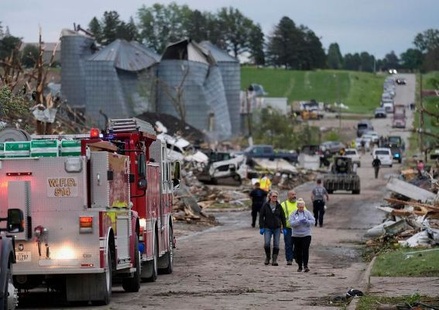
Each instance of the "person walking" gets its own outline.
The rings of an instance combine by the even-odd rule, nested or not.
[[[305,202],[301,197],[297,201],[297,210],[290,215],[289,220],[290,224],[292,228],[292,238],[294,246],[295,259],[298,266],[297,272],[309,272],[310,270],[308,265],[309,259],[309,250],[311,242],[311,227],[315,220],[312,213],[305,209]]]
[[[379,171],[381,164],[381,162],[377,155],[373,160],[372,163],[372,165],[374,169],[374,173],[376,180],[378,177]]]
[[[249,194],[250,198],[251,196],[252,204],[252,212],[251,210],[252,221],[251,226],[255,228],[256,220],[261,208],[266,201],[267,196],[267,192],[261,189],[259,184],[261,183],[257,182],[254,184],[254,188]]]
[[[315,225],[316,227],[318,223],[320,227],[323,227],[323,222],[325,211],[325,206],[327,202],[328,200],[329,202],[329,197],[328,193],[326,189],[322,184],[322,181],[319,177],[316,182],[316,186],[313,189],[311,193],[311,200],[313,204],[313,210],[315,221]]]
[[[285,248],[285,254],[287,265],[292,265],[294,257],[294,250],[292,240],[292,230],[289,221],[287,221],[286,226],[283,231]],[[297,206],[296,193],[294,190],[289,190],[287,194],[287,199],[281,203],[282,208],[284,212],[286,219],[289,219],[290,215],[297,210]]]
[[[263,177],[259,179],[260,187],[263,190],[268,193],[270,192],[272,183],[268,175],[267,174],[263,174]]]
[[[278,266],[277,257],[278,259],[279,248],[281,229],[286,227],[286,220],[285,215],[281,206],[277,199],[278,199],[278,191],[271,191],[268,196],[269,200],[262,207],[260,211],[259,222],[260,230],[260,234],[264,236],[264,248],[266,256],[264,264],[267,265],[270,263],[270,259],[272,258],[272,266]],[[273,240],[273,251],[271,257],[271,240]]]

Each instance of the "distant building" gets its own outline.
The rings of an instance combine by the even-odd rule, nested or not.
[[[56,62],[60,63],[61,53],[61,46],[60,42],[48,42],[42,44],[43,52],[43,61],[45,64],[49,64],[52,59],[52,63]],[[39,43],[23,43],[21,46],[20,51],[22,51],[26,46],[30,45],[39,48]],[[53,60],[52,58],[53,55]]]

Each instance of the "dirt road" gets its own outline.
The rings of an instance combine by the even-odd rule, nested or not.
[[[362,290],[361,281],[367,265],[361,258],[363,237],[366,230],[382,222],[384,214],[375,208],[387,193],[385,185],[389,175],[397,174],[400,165],[395,162],[392,168],[381,168],[379,179],[374,179],[370,154],[365,154],[362,158],[361,168],[357,171],[361,178],[361,195],[356,195],[346,192],[336,192],[330,196],[324,227],[313,228],[309,267],[310,273],[298,273],[296,265],[287,266],[285,261],[282,238],[279,266],[264,265],[263,237],[259,233],[259,229],[250,227],[250,211],[214,213],[221,225],[201,232],[191,231],[177,223],[175,232],[177,236],[174,271],[171,275],[159,276],[156,283],[143,283],[139,293],[124,293],[121,287],[114,286],[112,301],[109,306],[65,307],[63,309],[205,309],[217,310],[225,309],[327,309],[342,305],[336,302],[334,297],[343,296],[351,288]],[[303,197],[310,208],[310,193],[314,183],[307,183],[296,188],[299,197]],[[29,304],[24,303],[19,306],[23,309],[36,309],[41,307],[37,303]],[[388,130],[387,122],[376,122],[376,131]],[[40,308],[54,308],[46,303]],[[280,198],[284,200],[287,193],[283,192]],[[61,308],[59,303],[55,308]]]

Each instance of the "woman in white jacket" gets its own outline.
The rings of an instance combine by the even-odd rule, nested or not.
[[[297,210],[290,215],[289,220],[292,230],[292,237],[294,248],[295,259],[298,265],[298,272],[309,272],[310,270],[308,266],[309,256],[309,250],[311,242],[311,229],[315,222],[315,218],[311,212],[305,209],[305,202],[301,197],[297,201]]]

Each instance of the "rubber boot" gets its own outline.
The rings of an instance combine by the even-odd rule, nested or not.
[[[270,263],[270,257],[271,259],[270,254],[270,248],[265,248],[266,260],[265,258],[264,264],[267,265]]]
[[[278,248],[274,248],[273,250],[272,261],[272,265],[274,266],[278,266],[277,259],[279,251],[279,249]]]
[[[278,254],[273,254],[272,265],[274,266],[278,266],[277,259]]]

